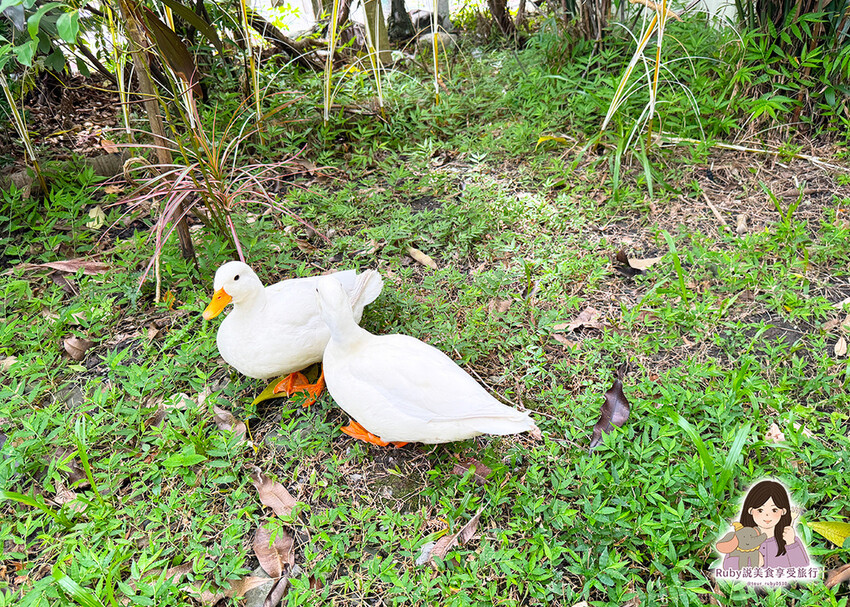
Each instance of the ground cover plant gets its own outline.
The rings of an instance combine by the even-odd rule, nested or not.
[[[240,144],[245,159],[301,162],[274,190],[289,214],[248,199],[230,215],[243,254],[265,282],[347,268],[378,268],[385,280],[384,292],[366,311],[361,325],[376,334],[403,332],[446,352],[503,402],[531,410],[545,437],[487,437],[436,447],[379,448],[353,441],[338,431],[349,420],[327,393],[305,410],[296,398],[253,401],[265,386],[237,374],[217,357],[214,322],[202,321],[216,267],[237,254],[231,241],[194,220],[197,267],[172,239],[161,246],[160,279],[141,280],[151,260],[159,209],[121,180],[102,185],[89,168],[61,176],[44,199],[3,192],[0,426],[1,539],[0,605],[164,605],[239,604],[243,595],[261,605],[271,590],[290,605],[745,605],[847,605],[848,584],[799,584],[758,594],[742,584],[722,585],[710,575],[717,540],[738,517],[743,491],[760,477],[780,478],[804,510],[796,530],[815,561],[833,571],[849,560],[841,535],[828,539],[814,524],[848,522],[850,279],[850,199],[840,140],[759,142],[771,155],[713,147],[710,138],[730,136],[746,125],[747,100],[730,96],[716,56],[677,72],[678,85],[660,88],[656,129],[705,143],[618,147],[642,112],[647,98],[631,95],[602,137],[597,132],[628,57],[625,40],[598,46],[596,59],[544,32],[521,51],[488,50],[476,60],[465,50],[445,66],[440,104],[434,104],[432,80],[416,66],[386,74],[384,121],[365,100],[375,89],[368,73],[345,78],[334,98],[344,109],[322,121],[321,77],[303,71],[290,74],[285,88],[297,91],[260,137]],[[618,377],[629,408],[628,419],[589,448],[605,397]],[[670,22],[668,32],[694,54],[724,38],[724,33]],[[214,91],[205,121],[223,120],[240,102],[228,91]],[[681,84],[698,94],[701,126]],[[270,64],[264,86],[280,72]]]

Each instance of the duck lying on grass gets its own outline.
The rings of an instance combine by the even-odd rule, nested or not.
[[[234,308],[222,322],[217,333],[217,347],[226,362],[248,377],[267,380],[287,375],[274,385],[274,394],[284,393],[288,396],[305,389],[309,395],[305,406],[313,403],[325,385],[323,375],[312,385],[299,371],[320,360],[330,336],[329,329],[320,317],[316,294],[319,277],[288,279],[265,288],[251,267],[241,262],[233,261],[221,266],[216,272],[214,282],[214,296],[202,315],[207,321],[219,315],[230,302]],[[383,281],[377,271],[371,270],[358,274],[354,269],[322,277],[337,286],[354,323],[359,322],[365,306],[375,300],[381,292]]]
[[[358,316],[349,305],[349,297],[339,282],[330,277],[319,277],[316,282],[321,317],[330,329],[330,339],[324,352],[323,369],[328,390],[335,402],[355,420],[341,430],[348,435],[381,446],[392,444],[400,446],[408,442],[441,443],[461,440],[484,434],[512,434],[528,431],[539,437],[540,431],[528,414],[502,404],[489,394],[453,361],[439,350],[412,337],[399,334],[376,336],[356,325]]]

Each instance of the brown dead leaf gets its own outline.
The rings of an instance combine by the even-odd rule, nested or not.
[[[63,340],[64,349],[73,360],[80,361],[84,359],[86,351],[94,345],[94,342],[74,336]]]
[[[847,341],[844,336],[840,336],[837,342],[834,347],[834,353],[836,357],[842,357],[846,355],[848,351]]]
[[[110,269],[107,264],[79,258],[75,258],[68,260],[44,263],[42,264],[21,264],[26,268],[35,268],[39,267],[48,268],[68,273],[75,273],[82,268],[84,275],[95,275],[105,273]]]
[[[740,235],[745,233],[747,231],[747,227],[748,215],[744,213],[739,213],[736,217],[736,233]]]
[[[104,187],[104,192],[107,194],[118,194],[124,191],[124,187],[117,185],[108,185]]]
[[[100,143],[102,148],[108,153],[111,154],[119,153],[119,149],[117,145],[110,140],[103,138]]]
[[[569,332],[573,332],[582,327],[600,329],[604,328],[604,321],[602,321],[602,313],[593,307],[589,306],[572,321],[555,324],[552,328],[557,332],[565,330]]]
[[[483,486],[487,484],[487,477],[493,472],[490,468],[473,458],[465,458],[457,461],[454,465],[452,470],[453,474],[464,475],[471,469],[473,470],[472,479],[478,484]]]
[[[618,250],[615,256],[616,261],[621,265],[615,267],[616,270],[628,277],[632,277],[636,275],[643,274],[648,268],[662,260],[663,256],[649,258],[639,259],[634,258],[630,259],[623,250]]]
[[[456,533],[452,535],[445,535],[439,539],[432,549],[428,560],[436,570],[437,564],[434,559],[437,558],[445,558],[447,552],[456,546],[461,546],[474,536],[476,531],[483,508],[480,508],[476,514]]]
[[[553,338],[560,343],[566,346],[570,347],[578,345],[579,342],[574,341],[567,338],[565,334],[558,333],[553,334]]]
[[[824,332],[829,332],[836,328],[841,324],[841,320],[837,319],[832,319],[828,321],[824,324],[822,328]]]
[[[160,328],[154,322],[150,322],[148,326],[147,335],[147,339],[149,343],[155,339],[160,336],[161,332]]]
[[[294,238],[295,245],[301,252],[308,253],[313,253],[317,251],[317,247],[305,240]]]
[[[230,588],[226,590],[220,590],[216,592],[208,590],[201,592],[196,588],[191,586],[186,588],[185,590],[198,596],[199,601],[208,605],[212,605],[226,598],[244,597],[247,592],[269,582],[269,578],[253,576],[247,576],[237,580],[228,580]]]
[[[253,542],[254,551],[263,570],[272,578],[279,578],[288,567],[294,566],[294,540],[285,530],[278,530],[272,542],[273,531],[265,524],[257,529]]]
[[[847,332],[850,333],[850,314],[848,314],[841,323],[841,329]]]
[[[263,603],[263,607],[277,607],[280,603],[282,599],[289,587],[289,577],[286,575],[275,581]]]
[[[622,382],[619,377],[614,382],[612,386],[604,395],[605,401],[601,408],[601,412],[600,417],[594,427],[589,449],[593,450],[601,443],[603,434],[611,433],[613,426],[622,427],[628,419],[630,410],[628,401],[624,394]]]
[[[53,499],[54,502],[59,506],[67,504],[70,509],[75,512],[82,512],[86,509],[86,505],[80,502],[76,501],[77,497],[77,493],[74,491],[57,482],[56,487],[57,492]]]
[[[163,406],[159,406],[155,412],[146,420],[144,424],[146,428],[154,427],[158,427],[164,420],[167,414],[166,408]]]
[[[272,509],[277,516],[286,517],[290,516],[294,507],[297,503],[294,497],[279,483],[264,475],[260,468],[256,466],[249,466],[252,470],[250,474],[252,482],[258,491],[261,502]]]
[[[408,247],[407,252],[409,256],[422,265],[430,268],[434,270],[438,270],[438,265],[432,258],[421,251],[413,247]]]
[[[4,371],[8,371],[17,361],[17,357],[13,356],[9,356],[0,360],[0,370]]]
[[[850,581],[850,562],[828,572],[825,584],[826,588],[831,588],[846,581]]]
[[[165,573],[165,579],[171,580],[175,584],[179,582],[181,578],[193,570],[193,563],[189,561],[182,564],[167,569]]]
[[[771,425],[765,435],[765,442],[779,443],[785,441],[785,437],[778,425],[774,421]]]
[[[489,313],[492,314],[495,312],[504,313],[508,311],[513,303],[513,299],[502,299],[497,297],[490,300],[487,307]]]
[[[632,258],[628,259],[628,264],[634,269],[644,271],[653,265],[657,263],[663,259],[663,256],[657,256],[657,257],[638,259]]]
[[[65,274],[56,271],[50,273],[49,276],[54,284],[58,286],[68,295],[73,297],[78,295],[79,291],[74,282],[66,278]]]
[[[235,434],[244,437],[247,431],[247,428],[244,422],[238,420],[232,413],[227,410],[214,405],[213,409],[215,414],[214,419],[217,426],[220,430],[232,431]]]

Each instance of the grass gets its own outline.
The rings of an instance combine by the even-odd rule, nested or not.
[[[152,248],[141,233],[123,229],[115,240],[85,226],[89,205],[107,202],[86,176],[58,189],[47,203],[5,197],[0,357],[7,361],[0,390],[0,488],[10,491],[1,505],[0,605],[195,605],[196,591],[224,587],[257,567],[251,545],[255,528],[270,517],[295,537],[296,562],[285,601],[291,605],[524,605],[749,604],[757,595],[743,586],[718,586],[707,577],[715,542],[737,516],[742,491],[754,480],[770,475],[785,481],[810,520],[848,520],[848,362],[833,353],[841,329],[823,324],[849,313],[835,304],[850,296],[847,207],[840,180],[797,160],[782,163],[721,151],[658,151],[652,162],[665,176],[648,199],[643,165],[625,156],[615,182],[608,156],[576,156],[533,144],[546,129],[579,131],[600,118],[606,103],[589,108],[575,99],[582,65],[566,80],[549,78],[538,66],[526,73],[511,54],[490,53],[479,64],[460,60],[438,107],[424,102],[431,90],[407,77],[386,95],[398,118],[387,125],[369,116],[334,117],[326,128],[310,118],[285,142],[335,169],[321,182],[305,177],[286,193],[293,211],[330,236],[330,245],[314,239],[292,217],[262,214],[233,216],[247,258],[266,282],[343,267],[378,267],[385,279],[384,293],[367,309],[362,325],[376,333],[403,332],[427,341],[452,356],[502,399],[532,409],[546,438],[486,437],[449,445],[385,450],[353,442],[337,430],[347,419],[326,393],[309,410],[279,399],[248,408],[263,385],[239,375],[216,358],[215,323],[201,321],[216,266],[226,259],[226,244],[204,237],[198,272],[185,264],[172,242],[163,250],[163,280],[174,301],[155,305],[152,283],[137,287]],[[623,361],[632,367],[624,382],[632,417],[590,454],[586,449],[603,397]],[[767,605],[847,605],[847,585],[830,590],[819,584],[767,592],[757,600]],[[252,464],[279,481],[299,502],[291,518],[279,519],[262,506],[247,474]],[[414,564],[424,544],[460,529],[483,508],[477,534],[434,568]],[[99,253],[112,268],[109,274],[64,276],[70,290],[46,269],[20,266]],[[604,314],[604,328],[579,330],[564,344],[553,338],[555,324],[572,319],[590,304]],[[802,523],[797,529],[814,560],[833,568],[849,557]],[[617,273],[611,260],[618,248],[635,257],[665,256],[645,274],[629,279]],[[251,444],[215,427],[212,405],[224,407],[249,424]],[[485,484],[454,470],[457,459],[472,457],[493,469]],[[73,335],[95,342],[80,362],[63,354],[62,339]],[[783,191],[797,176],[817,186],[800,201]],[[725,230],[703,203],[703,193],[715,200],[732,226]],[[412,245],[438,262],[434,272],[405,255]],[[169,582],[163,571],[190,562],[188,580]],[[774,421],[786,435],[781,445],[764,439]],[[748,214],[747,232],[734,233],[736,213]],[[108,209],[108,226],[121,216],[121,205]],[[77,499],[61,505],[62,489],[73,489]],[[152,416],[169,404],[160,424]]]

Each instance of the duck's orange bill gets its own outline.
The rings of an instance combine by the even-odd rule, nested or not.
[[[228,303],[232,300],[231,296],[227,294],[223,288],[216,291],[211,301],[203,313],[203,318],[207,320],[214,318],[221,313]]]

